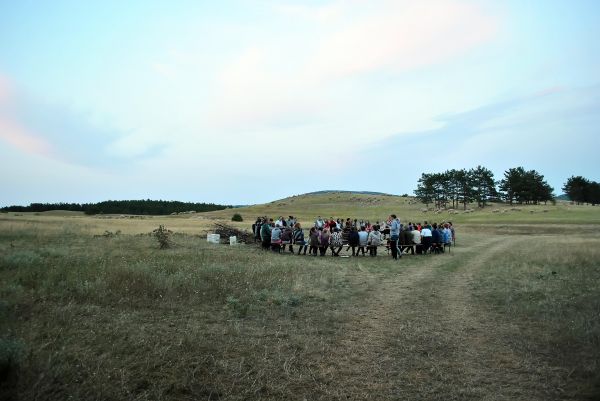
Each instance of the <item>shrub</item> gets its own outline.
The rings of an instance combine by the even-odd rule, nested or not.
[[[232,218],[231,220],[234,221],[238,222],[242,222],[243,220],[242,216],[240,215],[242,214],[236,213],[235,213]]]
[[[159,244],[160,249],[165,249],[170,248],[173,244],[171,237],[173,233],[172,231],[165,228],[164,225],[160,225],[158,229],[153,230],[152,234],[157,240]]]

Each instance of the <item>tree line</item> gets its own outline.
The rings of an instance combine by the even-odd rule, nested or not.
[[[439,173],[423,173],[414,192],[416,197],[428,206],[432,204],[438,208],[457,208],[461,206],[466,209],[468,204],[476,201],[479,207],[484,207],[490,202],[504,201],[510,204],[516,203],[535,204],[554,200],[553,188],[544,180],[544,176],[534,170],[526,170],[522,167],[511,168],[505,171],[502,179],[497,182],[494,178],[494,174],[488,169],[482,166],[469,169],[454,169]]]
[[[174,201],[152,200],[112,200],[95,203],[32,203],[28,206],[10,206],[1,208],[0,211],[7,212],[42,212],[56,210],[79,211],[89,215],[98,214],[124,214],[147,215],[165,215],[189,211],[204,212],[227,209],[233,206],[208,203],[201,203]]]
[[[567,180],[562,189],[572,202],[579,204],[589,203],[595,205],[600,204],[600,184],[597,182],[589,180],[581,176],[572,176]]]

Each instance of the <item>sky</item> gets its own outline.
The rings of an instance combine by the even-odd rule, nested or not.
[[[262,203],[292,195],[330,189],[412,194],[421,174],[484,165],[500,179],[506,169],[519,166],[539,171],[559,195],[566,179],[575,174],[600,182],[600,23],[600,2],[592,0],[486,1],[455,0],[209,1],[62,1],[0,0],[0,206],[38,202],[94,202],[111,199],[156,199],[233,204]]]

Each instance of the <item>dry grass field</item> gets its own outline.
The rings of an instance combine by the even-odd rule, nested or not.
[[[423,207],[406,198],[329,194],[289,198],[270,204],[237,209],[246,221],[237,224],[246,229],[257,215],[298,215],[306,227],[316,215],[376,219],[395,212],[404,220],[454,221],[457,226],[457,245],[450,254],[405,257],[395,262],[383,252],[379,257],[335,258],[266,253],[251,245],[231,246],[207,244],[205,234],[216,220],[230,220],[233,210],[170,217],[86,216],[75,214],[0,214],[0,399],[33,400],[599,400],[600,394],[600,213],[597,208],[565,205],[508,208],[500,205],[465,214],[422,212]],[[155,239],[148,234],[161,223],[175,232],[173,249],[159,250]]]

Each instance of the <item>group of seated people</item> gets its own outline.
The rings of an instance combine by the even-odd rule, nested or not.
[[[275,220],[260,216],[252,226],[255,240],[260,242],[265,250],[272,250],[277,253],[284,251],[288,248],[290,253],[295,253],[294,246],[298,246],[298,255],[304,254],[325,256],[329,248],[332,256],[340,256],[340,251],[346,246],[346,251],[352,250],[352,256],[365,255],[367,251],[371,257],[377,256],[377,250],[379,246],[384,245],[390,250],[394,259],[398,259],[405,253],[417,254],[436,253],[441,253],[455,241],[455,231],[451,222],[439,224],[415,223],[401,224],[398,218],[394,215],[390,215],[387,220],[373,224],[368,221],[347,218],[345,221],[332,218],[325,220],[317,217],[306,238],[302,227],[295,217],[289,216],[286,220],[282,216]]]

